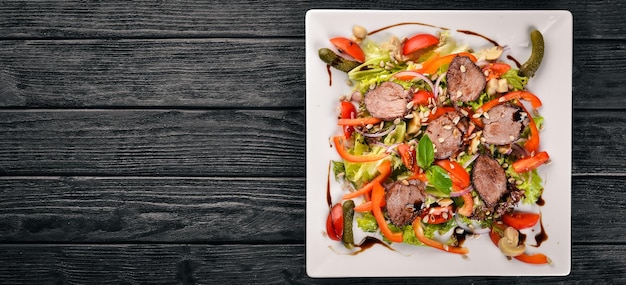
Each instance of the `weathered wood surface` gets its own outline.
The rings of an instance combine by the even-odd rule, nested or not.
[[[566,3],[543,1],[490,2],[442,1],[390,1],[375,3],[356,1],[274,1],[270,3],[243,1],[9,1],[0,2],[0,279],[3,284],[127,284],[319,283],[328,284],[438,282],[457,284],[522,283],[625,283],[626,219],[626,143],[626,99],[623,94],[623,72],[626,68],[626,24],[623,20],[624,3],[617,1],[570,1]],[[307,278],[305,267],[305,140],[304,15],[309,8],[422,9],[568,9],[574,15],[572,195],[572,273],[566,277],[473,277],[417,280],[408,278],[318,280]]]

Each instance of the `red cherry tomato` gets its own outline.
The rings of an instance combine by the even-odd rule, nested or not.
[[[343,37],[337,37],[330,39],[331,43],[337,48],[339,52],[347,54],[353,58],[357,61],[361,63],[365,61],[365,56],[363,51],[359,45],[355,42],[347,38]]]
[[[528,228],[532,227],[536,225],[541,215],[535,213],[521,212],[513,212],[511,213],[506,213],[502,216],[502,220],[506,225],[510,226],[519,230]]]
[[[346,101],[342,101],[341,104],[341,119],[351,119],[355,117],[357,113],[356,108],[352,103]],[[343,126],[343,130],[345,138],[349,139],[354,131],[354,127],[352,126]]]
[[[452,206],[440,207],[432,207],[424,209],[420,217],[423,222],[430,224],[439,224],[444,223],[451,219],[453,216],[452,210]]]
[[[326,229],[329,237],[334,240],[341,240],[343,235],[343,211],[341,203],[336,203],[331,209],[328,216],[326,224]]]
[[[507,72],[511,67],[511,66],[505,63],[500,62],[496,62],[494,63],[490,63],[486,65],[482,68],[483,73],[486,74],[486,81],[488,81],[493,78],[498,78],[503,74]]]
[[[425,90],[421,89],[414,93],[412,101],[417,105],[423,105],[425,106],[429,104],[429,99],[431,98],[435,99],[433,92],[432,92]]]
[[[403,143],[399,145],[398,145],[397,149],[401,157],[401,159],[403,163],[410,171],[414,171],[414,170],[416,166],[416,152],[414,148],[412,150],[411,147],[407,144]]]
[[[425,48],[430,47],[439,43],[439,38],[429,34],[417,34],[406,41],[403,46],[403,55],[408,55]]]

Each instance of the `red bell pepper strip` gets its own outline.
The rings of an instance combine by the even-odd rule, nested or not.
[[[431,112],[428,117],[428,122],[429,122],[435,119],[448,112],[456,111],[457,110],[453,107],[438,107],[434,114]]]
[[[539,253],[528,255],[530,254],[523,253],[523,254],[513,257],[516,259],[523,262],[533,264],[550,264],[553,262],[546,255]],[[501,238],[500,234],[495,231],[493,228],[489,233],[490,238],[493,243],[498,247],[498,243]],[[494,223],[495,228],[496,227],[497,227],[501,228],[498,226]]]
[[[492,108],[498,105],[508,101],[522,99],[530,102],[533,108],[537,109],[542,106],[542,102],[538,97],[531,93],[527,91],[513,91],[502,96],[494,99],[482,105],[478,110],[484,112],[488,112]]]
[[[448,172],[453,184],[460,186],[461,190],[469,186],[471,182],[469,173],[465,169],[462,165],[457,162],[448,160],[449,159],[439,160],[435,161],[435,164],[441,167]]]
[[[437,72],[439,68],[443,65],[450,64],[454,57],[459,56],[466,56],[470,58],[474,63],[477,60],[475,56],[470,53],[466,52],[459,52],[461,53],[451,54],[440,57],[438,56],[434,58],[427,60],[422,63],[422,68],[415,71],[424,74],[433,74]]]
[[[363,118],[345,119],[339,119],[337,124],[339,125],[346,126],[355,126],[372,124],[376,124],[382,121],[381,119],[373,117],[367,117]]]
[[[505,224],[514,228],[520,230],[532,227],[536,225],[539,220],[540,216],[539,214],[526,212],[509,212],[511,213],[506,213],[502,216],[502,220]]]
[[[357,113],[356,108],[353,104],[347,101],[342,101],[341,104],[341,119],[351,119],[355,117]],[[352,126],[343,126],[343,130],[345,138],[349,139],[354,131],[354,127]]]
[[[512,166],[515,172],[520,173],[526,172],[534,169],[547,162],[550,158],[547,152],[544,151],[537,153],[533,156],[523,158],[514,162]]]
[[[420,219],[415,219],[412,224],[414,232],[417,238],[423,243],[428,246],[448,252],[458,254],[466,254],[470,252],[466,247],[461,247],[446,245],[440,242],[425,237],[421,223]]]
[[[430,34],[418,34],[404,41],[402,55],[408,55],[425,48],[431,47],[439,43],[439,38]]]
[[[483,73],[486,74],[486,81],[488,81],[493,78],[498,78],[503,74],[510,70],[511,66],[505,63],[501,62],[496,62],[494,63],[490,63],[486,65],[482,68]]]
[[[389,160],[384,160],[377,168],[378,172],[379,170],[379,175],[366,184],[356,191],[343,195],[343,200],[355,198],[359,196],[364,195],[371,192],[372,188],[375,183],[382,183],[387,179],[391,172],[391,164]]]
[[[403,237],[402,233],[398,232],[392,232],[387,223],[381,209],[382,200],[384,200],[385,191],[382,185],[378,182],[373,185],[372,196],[372,212],[382,233],[389,241],[401,243],[403,241]]]
[[[342,142],[344,138],[341,136],[334,136],[333,141],[336,147],[338,154],[345,160],[351,162],[368,162],[377,161],[382,159],[390,155],[386,153],[367,155],[354,155],[349,153],[344,147]]]
[[[361,63],[365,62],[365,56],[363,51],[359,45],[355,42],[350,39],[343,37],[330,38],[330,42],[337,48],[340,53],[346,53],[357,61]]]

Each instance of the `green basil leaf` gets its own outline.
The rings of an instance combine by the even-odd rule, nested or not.
[[[426,175],[430,184],[435,188],[443,193],[447,195],[451,192],[452,182],[450,178],[448,173],[442,168],[436,165],[435,165],[426,170]]]
[[[417,155],[417,161],[419,166],[423,169],[428,169],[434,160],[434,148],[432,142],[428,136],[429,135],[423,135],[420,140],[418,144]]]

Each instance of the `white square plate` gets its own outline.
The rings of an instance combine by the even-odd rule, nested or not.
[[[307,197],[306,260],[307,274],[312,277],[458,276],[475,275],[508,276],[523,276],[568,275],[571,267],[571,156],[572,102],[572,14],[567,11],[399,11],[351,10],[310,10],[306,15],[306,91]],[[476,32],[510,48],[506,53],[523,63],[530,54],[529,33],[532,27],[541,31],[545,41],[545,55],[540,69],[530,81],[528,89],[541,98],[543,105],[539,110],[545,121],[541,147],[550,154],[552,163],[539,169],[544,181],[542,220],[548,238],[538,249],[529,245],[527,252],[540,252],[549,256],[554,264],[537,266],[506,259],[487,236],[466,240],[464,244],[470,251],[467,258],[426,247],[399,245],[395,251],[378,245],[356,255],[345,254],[341,243],[330,240],[325,233],[325,222],[329,209],[327,201],[327,186],[330,182],[332,203],[339,201],[341,191],[329,172],[330,160],[339,160],[338,156],[329,143],[329,137],[341,133],[336,124],[338,96],[350,93],[346,74],[331,68],[331,85],[326,65],[319,59],[317,50],[324,47],[332,48],[329,39],[336,36],[350,36],[353,25],[358,24],[370,31],[402,22],[417,22],[448,28],[452,31],[465,30]],[[399,38],[411,36],[419,32],[436,33],[440,29],[418,25],[402,25],[385,30],[372,36],[374,40],[382,41],[394,35]],[[455,38],[473,47],[490,46],[489,42],[479,37],[456,33]]]

